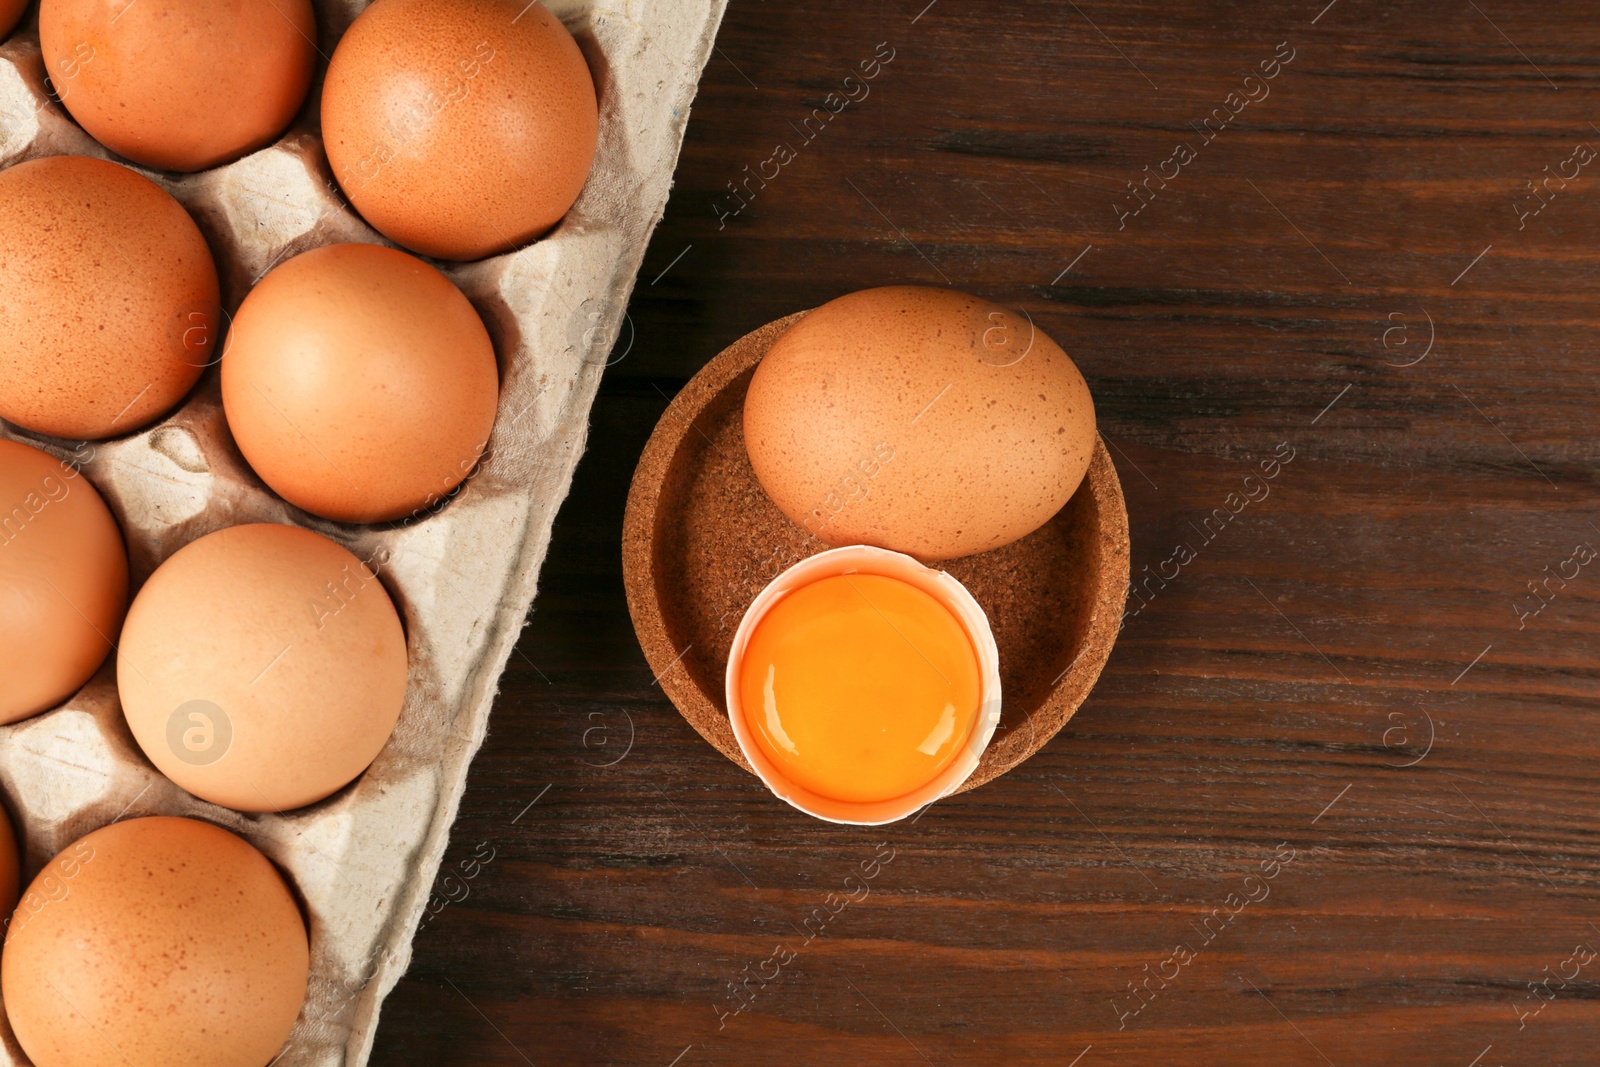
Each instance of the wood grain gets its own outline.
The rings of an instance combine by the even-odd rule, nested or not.
[[[1600,546],[1596,362],[1600,167],[1529,190],[1600,139],[1600,23],[1579,2],[1231,3],[742,1],[731,8],[691,121],[674,195],[635,291],[628,352],[608,372],[576,484],[558,522],[540,596],[472,773],[433,917],[380,1025],[375,1064],[1147,1064],[1593,1064],[1600,1031],[1600,964],[1574,948],[1600,945],[1600,842],[1592,788],[1600,769],[1600,561],[1574,564],[1576,545]],[[1128,500],[1136,583],[1187,544],[1195,558],[1138,600],[1096,690],[1058,737],[1021,768],[908,824],[869,832],[814,822],[782,805],[695,734],[655,687],[629,626],[620,578],[621,511],[635,460],[669,396],[724,345],[760,324],[857,288],[898,282],[953,285],[1027,311],[1084,369]],[[1280,445],[1293,451],[1262,498],[1218,526],[1214,513]],[[1256,85],[1283,41],[1295,53],[1219,133],[1192,126]],[[1194,153],[1135,216],[1128,185],[1161,170],[1181,143]]]

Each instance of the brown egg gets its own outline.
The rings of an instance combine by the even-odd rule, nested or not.
[[[303,918],[283,876],[257,849],[228,831],[191,819],[149,816],[116,823],[88,834],[56,856],[30,885],[9,925],[0,970],[6,1010],[18,1041],[35,1067],[264,1067],[279,1053],[299,1012],[308,982],[309,943]]]
[[[396,610],[373,568],[327,538],[297,527],[257,524],[225,528],[186,545],[156,570],[130,607],[118,653],[117,673],[124,714],[136,741],[155,766],[175,783],[202,799],[242,811],[283,811],[321,800],[358,776],[381,750],[398,720],[407,684],[406,642]]]
[[[949,290],[891,286],[852,293],[813,310],[779,338],[754,372],[742,413],[747,450],[759,482],[788,517],[832,545],[868,543],[932,561],[999,548],[1039,528],[1071,498],[1086,472],[1096,441],[1094,407],[1084,378],[1066,354],[1027,319],[984,300]]]
[[[0,439],[0,680],[0,723],[9,723],[59,705],[86,683],[107,656],[122,624],[128,598],[128,565],[123,539],[117,524],[96,490],[75,467],[31,446]]]
[[[26,9],[28,0],[0,0],[0,39],[10,33],[16,26]]]
[[[209,358],[220,315],[218,278],[211,254],[198,228],[179,203],[149,180],[120,165],[86,157],[54,156],[28,161],[0,171],[0,357],[0,416],[36,432],[67,438],[92,439],[127,433],[146,425],[175,405],[193,385]]]
[[[368,244],[342,244],[313,249],[278,266],[250,292],[235,316],[222,363],[222,390],[227,420],[243,455],[268,486],[302,509],[342,522],[380,522],[418,513],[447,498],[472,471],[487,444],[497,408],[498,378],[492,343],[472,304],[438,270],[400,251]]]
[[[41,0],[39,28],[42,56],[51,81],[67,110],[99,143],[137,163],[165,170],[192,171],[213,167],[270,144],[285,129],[303,102],[312,75],[316,30],[310,0]]]
[[[395,242],[427,255],[458,260],[482,258],[526,243],[557,223],[580,194],[594,159],[598,138],[598,113],[594,84],[579,47],[561,23],[543,5],[522,0],[378,0],[358,17],[337,46],[327,73],[320,110],[326,150],[336,180],[364,219]]]

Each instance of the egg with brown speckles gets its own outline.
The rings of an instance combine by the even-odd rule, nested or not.
[[[75,464],[20,442],[0,439],[0,680],[0,723],[10,723],[59,705],[91,679],[114,645],[127,607],[129,585],[127,556],[121,530],[102,498]]]
[[[477,259],[522,245],[555,225],[577,199],[593,163],[598,141],[598,106],[593,79],[573,35],[541,4],[524,0],[377,0],[356,19],[339,43],[327,71],[321,108],[324,142],[334,176],[354,207],[380,232],[405,247],[430,256],[460,260]]]
[[[1096,442],[1094,406],[1084,377],[1063,350],[1028,319],[977,297],[943,289],[901,286],[866,290],[835,299],[805,315],[776,342],[754,371],[743,409],[746,450],[762,488],[789,518],[831,545],[866,544],[902,551],[925,560],[941,560],[994,549],[1023,537],[1043,525],[1072,497],[1086,473]]]
[[[263,480],[290,502],[313,513],[342,522],[381,522],[421,514],[455,495],[486,449],[498,401],[498,371],[490,336],[471,303],[442,273],[415,257],[383,246],[353,243],[326,246],[303,253],[278,266],[251,291],[235,316],[222,361],[222,393],[227,420],[242,453]]]
[[[220,316],[218,277],[211,253],[198,228],[181,205],[157,185],[124,166],[88,157],[54,156],[23,162],[0,172],[0,288],[0,416],[36,432],[72,439],[99,439],[141,429],[175,405],[194,384],[210,357]]]
[[[0,969],[6,1011],[19,1043],[35,1067],[264,1067],[279,1053],[300,1010],[308,980],[308,940],[303,917],[285,879],[265,856],[240,837],[210,824],[184,818],[150,817],[116,823],[88,834],[53,858],[28,888],[9,924]]]
[[[271,143],[292,120],[304,100],[312,75],[317,30],[310,0],[41,0],[39,22],[40,48],[45,67],[65,108],[100,144],[142,165],[173,171],[194,171],[222,164]]]

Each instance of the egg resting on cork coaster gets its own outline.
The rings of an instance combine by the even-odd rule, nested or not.
[[[753,774],[734,738],[725,707],[723,680],[735,631],[748,605],[773,578],[795,562],[831,547],[788,519],[763,491],[745,451],[742,405],[754,369],[770,347],[805,311],[763,326],[728,346],[693,377],[664,412],[641,457],[628,497],[623,539],[624,580],[633,623],[653,674],[685,719],[725,756]],[[1001,724],[974,773],[958,792],[984,784],[1027,759],[1059,731],[1087,696],[1109,656],[1118,631],[1128,586],[1130,550],[1126,509],[1117,475],[1103,442],[1098,439],[1088,472],[1069,502],[1037,531],[998,549],[933,564],[961,581],[985,610],[998,645],[1003,702]]]

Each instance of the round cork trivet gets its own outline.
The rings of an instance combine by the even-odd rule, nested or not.
[[[623,541],[624,578],[632,621],[656,681],[691,725],[729,759],[750,772],[729,724],[724,698],[724,676],[734,634],[748,605],[777,574],[799,560],[831,547],[789,520],[761,489],[745,451],[742,406],[756,364],[802,312],[768,324],[738,340],[706,365],[672,401],[653,432],[635,472],[626,508]],[[1119,629],[1129,578],[1128,522],[1120,484],[1103,441],[1098,441],[1088,472],[1073,498],[1038,531],[999,549],[936,564],[963,583],[987,613],[998,648],[1003,702],[1001,725],[961,792],[982,785],[1026,760],[1059,731],[1087,696],[1109,656]]]

